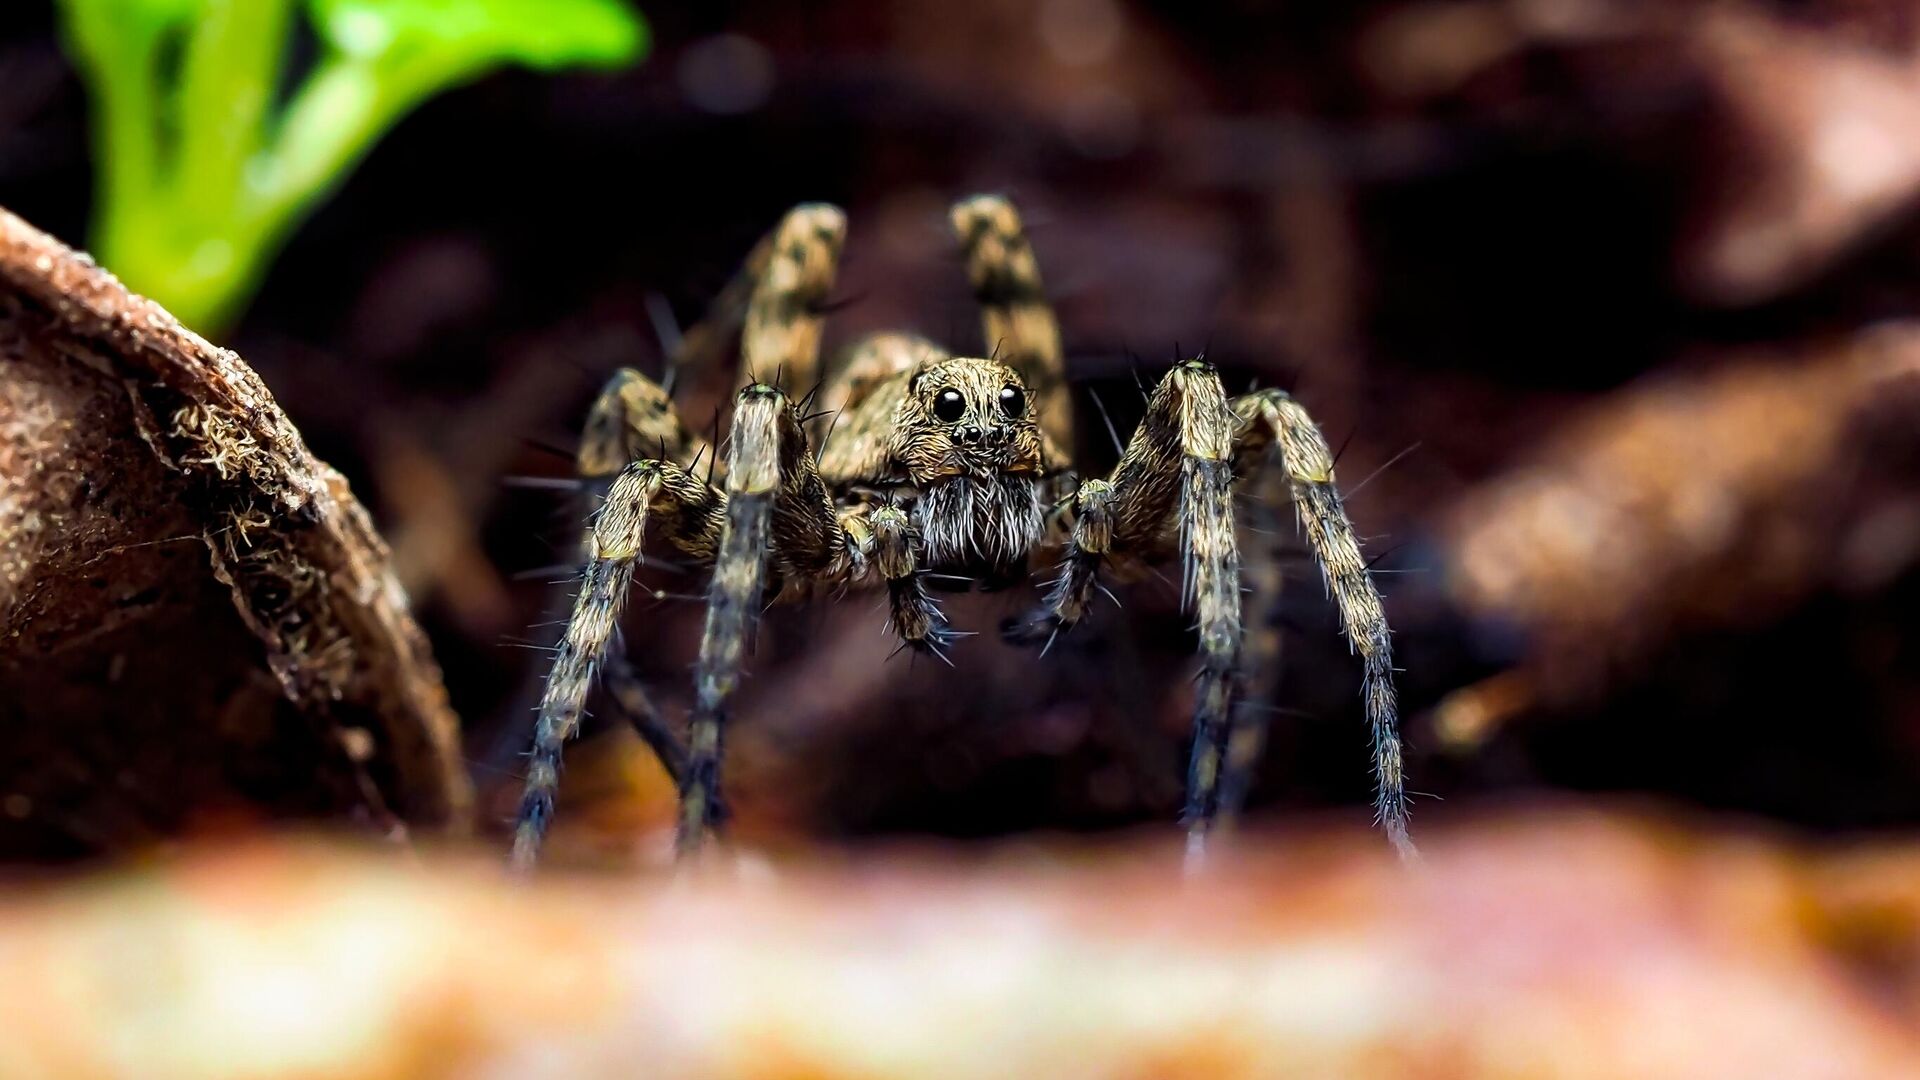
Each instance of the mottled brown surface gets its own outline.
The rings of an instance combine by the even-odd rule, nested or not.
[[[1705,372],[1651,378],[1577,417],[1518,467],[1481,485],[1447,520],[1451,587],[1463,611],[1525,629],[1530,646],[1525,665],[1493,682],[1457,695],[1441,709],[1442,734],[1471,741],[1510,713],[1599,693],[1612,677],[1645,665],[1687,631],[1763,623],[1822,589],[1862,594],[1886,587],[1920,560],[1920,509],[1912,492],[1920,402],[1920,325],[1902,322],[1818,348],[1730,357]]]
[[[406,865],[308,846],[253,847],[13,897],[0,907],[0,1013],[9,1017],[0,1074],[78,1077],[718,1077],[787,1078],[976,1077],[1251,1078],[1887,1078],[1920,1075],[1920,850],[1890,845],[1823,852],[1774,840],[1562,809],[1430,831],[1426,863],[1405,869],[1356,830],[1250,836],[1245,860],[1220,862],[1210,878],[1182,883],[1172,837],[957,863],[930,850],[836,865],[745,864],[732,881],[566,879],[510,885],[490,863]]]
[[[340,476],[313,458],[260,380],[235,354],[209,345],[76,253],[0,210],[0,810],[0,851],[10,857],[82,855],[149,843],[208,819],[265,815],[342,816],[378,827],[465,825],[468,797],[439,673],[385,566],[386,550]]]

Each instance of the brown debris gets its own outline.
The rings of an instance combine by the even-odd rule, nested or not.
[[[1820,590],[1860,591],[1877,588],[1920,559],[1920,518],[1899,472],[1913,449],[1914,414],[1920,409],[1920,327],[1896,324],[1797,355],[1744,356],[1704,372],[1657,376],[1597,404],[1533,454],[1529,463],[1480,485],[1448,515],[1448,561],[1453,599],[1472,617],[1524,630],[1529,649],[1527,668],[1453,698],[1437,717],[1446,737],[1475,741],[1505,716],[1542,701],[1560,701],[1599,689],[1609,676],[1635,666],[1686,629],[1764,623]]]
[[[1682,280],[1701,298],[1726,303],[1751,303],[1774,298],[1827,269],[1866,238],[1886,229],[1920,197],[1920,148],[1910,135],[1920,121],[1920,53],[1909,43],[1879,49],[1835,32],[1815,33],[1775,20],[1725,9],[1701,21],[1690,42],[1727,112],[1727,130],[1718,135],[1721,162],[1701,201],[1702,223],[1682,256]]]
[[[1634,819],[1535,809],[1524,816],[1431,833],[1424,865],[1405,870],[1356,830],[1265,838],[1197,881],[1181,882],[1173,843],[1004,855],[966,868],[916,854],[831,868],[763,864],[726,880],[681,880],[668,889],[591,876],[510,886],[493,865],[411,867],[313,847],[254,847],[65,886],[0,905],[0,1011],[10,1018],[0,1066],[8,1075],[258,1077],[658,1076],[663,1077],[1075,1076],[1080,1077],[1908,1077],[1920,1071],[1912,991],[1920,926],[1920,850],[1889,845],[1824,856],[1761,838],[1691,833]],[[113,963],[102,942],[139,962]]]
[[[464,826],[470,797],[439,672],[387,566],[387,550],[341,476],[313,457],[260,380],[234,353],[208,344],[79,254],[0,210],[0,733],[0,793],[7,797],[0,849],[12,857],[83,854],[145,843],[211,816],[339,816],[384,828]]]

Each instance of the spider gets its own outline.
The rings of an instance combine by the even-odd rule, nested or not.
[[[515,867],[532,866],[553,813],[562,753],[599,678],[680,787],[676,849],[686,856],[721,824],[722,732],[762,598],[800,600],[827,588],[885,588],[891,632],[908,648],[942,655],[957,637],[929,590],[933,575],[964,575],[990,585],[1022,581],[1032,556],[1057,550],[1059,573],[1036,608],[1001,628],[1011,642],[1042,646],[1086,617],[1105,571],[1184,558],[1184,600],[1197,612],[1200,661],[1184,817],[1189,857],[1203,856],[1209,831],[1237,811],[1264,734],[1259,711],[1233,707],[1278,652],[1270,617],[1243,644],[1241,562],[1234,515],[1235,485],[1291,501],[1363,670],[1364,707],[1371,726],[1378,822],[1397,851],[1411,857],[1388,623],[1333,478],[1333,455],[1305,409],[1274,388],[1230,399],[1205,359],[1181,361],[1150,391],[1145,416],[1107,477],[1076,478],[1067,454],[1074,428],[1058,323],[1044,297],[1036,259],[1013,205],[1000,196],[972,196],[950,211],[992,355],[959,357],[912,333],[878,333],[852,345],[823,383],[818,380],[822,322],[847,225],[840,209],[807,203],[788,212],[677,348],[662,383],[627,368],[612,377],[585,422],[577,470],[602,498],[589,529],[580,587],[543,693],[511,853]],[[624,657],[616,630],[624,602],[649,545],[712,568],[692,711],[684,744],[662,723]],[[683,426],[667,388],[684,365],[711,361],[738,333],[744,371],[724,455]],[[1276,602],[1278,568],[1264,551],[1247,565],[1257,602]],[[788,388],[816,388],[798,400]]]

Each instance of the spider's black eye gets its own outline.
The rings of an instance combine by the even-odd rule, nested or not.
[[[938,419],[948,422],[958,421],[966,412],[965,399],[959,391],[949,388],[938,393],[933,406],[934,413]]]
[[[1001,410],[1006,417],[1013,419],[1021,419],[1025,413],[1025,393],[1019,388],[1008,384],[1001,390],[999,396],[999,402]]]

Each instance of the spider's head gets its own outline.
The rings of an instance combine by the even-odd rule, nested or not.
[[[1042,532],[1041,479],[1045,457],[1029,391],[1019,374],[1009,366],[990,359],[950,358],[927,363],[913,376],[897,410],[889,450],[922,493],[918,511],[920,533],[935,564],[964,565],[996,573],[1021,566]]]
[[[1042,445],[1027,387],[1016,370],[997,361],[973,358],[949,358],[926,364],[912,379],[894,422],[894,458],[905,464],[915,484],[924,487],[945,478],[966,477],[985,479],[1005,474],[1038,474],[1042,467]]]

